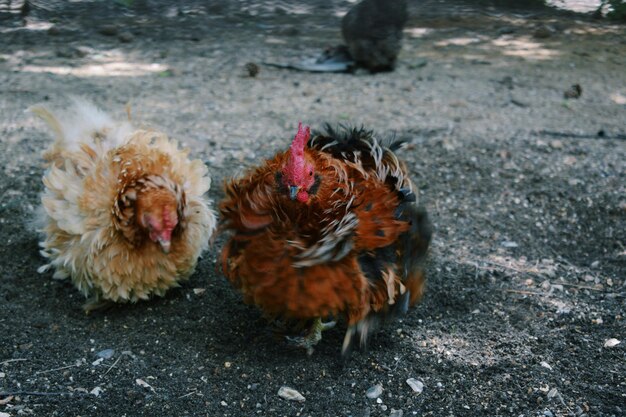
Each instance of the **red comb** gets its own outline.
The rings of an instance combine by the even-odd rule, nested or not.
[[[291,148],[291,152],[299,155],[303,154],[305,146],[308,141],[310,137],[310,126],[303,126],[301,122],[299,122],[298,131],[294,138],[290,148]]]
[[[310,137],[310,128],[307,126],[303,126],[301,122],[299,122],[298,131],[295,136],[290,147],[288,162],[282,171],[285,175],[285,180],[289,181],[292,184],[299,184],[305,179],[304,175],[305,163],[304,149]]]

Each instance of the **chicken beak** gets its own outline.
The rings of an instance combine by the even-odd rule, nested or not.
[[[157,240],[162,249],[163,253],[168,254],[170,251],[171,246],[171,242],[170,240],[166,240],[162,238],[158,238],[158,240]]]
[[[300,187],[296,186],[290,186],[289,188],[291,201],[292,200],[294,200],[297,198],[299,191]]]

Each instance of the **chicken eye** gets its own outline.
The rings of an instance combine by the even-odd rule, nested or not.
[[[313,176],[313,171],[309,171],[309,176]]]

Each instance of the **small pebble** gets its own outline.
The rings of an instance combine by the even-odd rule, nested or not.
[[[403,417],[404,413],[403,414],[403,410],[398,410],[392,409],[391,413],[390,413],[389,417]]]
[[[543,361],[540,364],[541,366],[550,370],[552,370],[552,368],[547,362]]]
[[[547,397],[550,399],[557,396],[558,395],[558,391],[557,388],[553,388],[548,392]]]
[[[549,144],[551,148],[556,149],[562,149],[563,147],[564,146],[562,141],[560,140],[552,140]]]
[[[621,343],[621,341],[617,339],[613,338],[609,338],[611,339],[606,340],[604,344],[604,347],[607,348],[611,348],[616,346]]]
[[[277,31],[277,35],[288,36],[296,36],[300,34],[300,30],[297,27],[293,26],[289,26],[281,28]]]
[[[282,398],[290,401],[294,401],[303,402],[306,400],[304,396],[296,390],[289,387],[283,386],[278,390],[278,395]]]
[[[417,69],[425,67],[428,63],[428,61],[427,60],[423,58],[419,58],[412,62],[408,65],[409,69]]]
[[[377,399],[382,394],[383,390],[382,385],[378,384],[377,385],[370,387],[366,392],[367,399],[368,398],[373,399]]]
[[[118,39],[120,42],[125,43],[129,43],[133,41],[134,39],[134,37],[132,33],[126,31],[119,34]]]
[[[545,39],[551,37],[554,31],[550,28],[546,26],[541,26],[535,30],[532,36],[538,39]]]
[[[513,34],[516,30],[514,27],[509,26],[505,26],[500,28],[495,32],[499,35]]]
[[[568,89],[564,92],[564,98],[567,99],[577,99],[581,96],[582,92],[582,87],[578,84],[574,84]]]
[[[424,386],[423,382],[419,380],[412,378],[410,378],[406,380],[406,382],[411,388],[415,393],[420,394],[423,392]]]
[[[255,77],[259,74],[260,70],[259,66],[255,63],[251,62],[249,62],[245,64],[244,68],[246,72],[248,77],[254,78]]]
[[[97,397],[101,394],[102,390],[102,388],[98,386],[97,386],[89,392],[91,394]]]
[[[503,241],[500,245],[506,248],[516,248],[519,246],[516,242],[512,241]]]
[[[221,401],[220,404],[225,407],[229,406],[228,405],[225,401]]]
[[[96,354],[97,357],[104,359],[109,359],[113,357],[115,353],[114,349],[104,349]]]
[[[99,33],[106,36],[115,36],[118,34],[118,30],[116,26],[112,25],[102,25],[98,30]]]

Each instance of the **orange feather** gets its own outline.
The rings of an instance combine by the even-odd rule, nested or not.
[[[418,207],[405,167],[391,150],[398,144],[381,145],[371,132],[357,129],[337,132],[329,128],[327,134],[318,134],[309,140],[300,165],[313,167],[303,174],[315,175],[315,184],[306,190],[308,200],[296,199],[281,176],[286,165],[290,163],[290,150],[280,153],[240,179],[230,181],[225,186],[226,198],[220,205],[222,228],[232,234],[222,253],[222,266],[226,276],[243,294],[245,302],[257,305],[270,319],[307,321],[315,318],[344,317],[348,323],[348,347],[357,335],[363,343],[378,318],[402,312],[420,298],[423,291],[424,277],[421,262],[426,254],[431,234],[429,221],[424,210]]]

